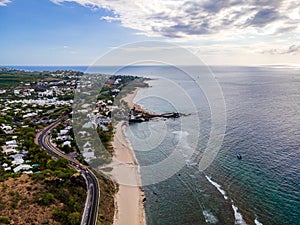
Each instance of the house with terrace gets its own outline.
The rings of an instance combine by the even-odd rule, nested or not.
[[[4,132],[6,134],[13,134],[13,128],[12,127],[8,125],[2,124],[2,126],[0,127]]]

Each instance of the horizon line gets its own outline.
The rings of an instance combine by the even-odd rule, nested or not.
[[[118,66],[128,67],[151,66],[209,66],[207,67],[213,66],[211,67],[217,66],[232,67],[236,66],[235,67],[241,66],[239,67],[275,67],[282,66],[289,67],[299,67],[300,69],[300,64],[265,64],[249,65],[235,64],[237,65],[231,64],[211,64],[195,65],[191,64],[175,65],[169,65],[153,64],[149,64],[129,65],[125,65],[127,66],[121,65],[66,65],[46,65],[48,64],[42,65],[19,65],[15,64],[13,65],[0,65],[0,68],[6,68],[11,67],[9,68],[16,67],[63,67],[120,67]]]

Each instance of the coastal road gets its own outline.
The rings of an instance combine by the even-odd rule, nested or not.
[[[77,160],[70,157],[65,154],[52,144],[50,136],[51,130],[55,127],[62,121],[58,120],[47,127],[37,135],[37,139],[36,140],[39,145],[46,151],[57,158],[61,157],[67,159],[73,167],[80,171],[86,182],[87,186],[87,196],[84,211],[82,217],[81,225],[96,225],[98,212],[99,208],[100,194],[100,189],[97,177],[89,168],[82,164]]]

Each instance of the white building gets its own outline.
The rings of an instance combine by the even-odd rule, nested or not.
[[[58,141],[64,141],[68,139],[68,136],[59,136],[55,139]]]
[[[17,144],[16,140],[12,140],[10,141],[6,141],[6,145],[8,146],[13,145],[17,145]]]
[[[91,143],[88,141],[82,146],[85,148],[90,148],[91,147]]]
[[[32,166],[26,164],[22,164],[13,169],[14,172],[16,173],[23,170],[27,170],[32,169]]]
[[[85,131],[79,131],[78,133],[82,138],[85,137],[90,137],[91,135],[89,132]]]
[[[38,92],[38,97],[52,97],[53,95],[53,90],[47,90],[44,92]]]
[[[60,130],[60,131],[59,135],[62,136],[68,134],[69,130]]]
[[[62,145],[62,147],[66,146],[66,145],[70,147],[71,147],[71,142],[69,141],[65,141]]]
[[[23,115],[23,119],[24,118],[34,117],[37,116],[37,113],[29,113],[25,115]]]
[[[11,171],[11,167],[7,167],[3,169],[5,170],[3,171]]]
[[[15,95],[19,95],[21,90],[17,89],[14,90],[14,95],[17,96]]]
[[[12,161],[12,165],[20,165],[24,163],[24,160],[22,159],[16,159]]]
[[[85,160],[85,161],[89,162],[91,159],[95,159],[96,158],[94,152],[92,151],[84,151],[82,154]]]
[[[21,173],[26,174],[33,174],[33,171],[29,170],[31,171],[24,171]]]
[[[13,128],[11,126],[7,126],[4,124],[2,124],[1,129],[7,134],[12,134],[13,132]]]
[[[7,155],[19,153],[18,152],[16,149],[7,147],[8,146],[3,146],[2,149],[3,149],[2,152]]]

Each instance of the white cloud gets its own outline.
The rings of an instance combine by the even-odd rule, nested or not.
[[[0,0],[0,6],[5,6],[11,2],[13,0]]]
[[[148,36],[158,36],[187,39],[192,36],[202,36],[223,33],[229,35],[233,32],[248,34],[249,33],[267,33],[276,34],[283,28],[291,32],[295,30],[299,29],[300,20],[299,16],[300,4],[298,0],[285,0],[281,1],[275,0],[266,1],[254,0],[241,1],[237,0],[217,0],[213,1],[209,0],[185,0],[181,1],[173,0],[154,0],[150,1],[146,0],[50,0],[58,4],[65,2],[76,2],[86,7],[99,8],[103,8],[111,11],[116,15],[112,17],[106,16],[101,18],[110,22],[116,21],[120,21],[123,26],[134,29]],[[277,27],[279,23],[281,27]]]
[[[283,48],[281,47],[269,49],[262,51],[263,54],[268,53],[266,54],[277,55],[286,55],[290,54],[292,55],[296,55],[300,54],[300,45],[296,45],[294,44],[292,45],[287,48]]]
[[[218,54],[221,50],[224,54],[243,53],[247,52],[255,54],[268,53],[273,55],[296,54],[299,52],[299,39],[296,38],[300,36],[300,4],[299,0],[203,0],[184,0],[180,1],[176,0],[101,0],[50,0],[57,4],[62,4],[65,2],[75,2],[81,5],[92,9],[103,8],[113,13],[113,16],[103,16],[102,19],[111,22],[118,22],[124,27],[135,29],[137,34],[142,34],[151,37],[162,37],[182,44],[187,43],[194,46],[208,46],[207,48],[201,47],[203,54],[211,55]],[[257,43],[263,43],[263,46]]]

